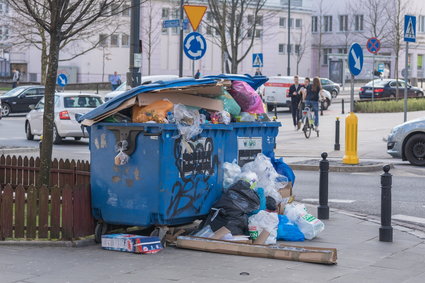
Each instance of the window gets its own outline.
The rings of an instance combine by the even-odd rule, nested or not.
[[[422,70],[423,66],[423,59],[424,55],[420,54],[418,54],[417,57],[417,68],[418,70]]]
[[[279,27],[284,28],[286,28],[286,18],[284,17],[280,17],[279,20]]]
[[[122,6],[122,16],[126,17],[130,17],[131,10],[129,5],[126,4]]]
[[[257,38],[261,38],[262,34],[262,30],[256,29],[255,32],[255,37]]]
[[[257,18],[257,25],[259,26],[263,26],[263,16],[262,15],[258,15]]]
[[[101,105],[102,103],[101,99],[97,97],[83,96],[66,96],[68,97],[64,97],[64,104],[65,108],[95,108]]]
[[[111,47],[119,47],[119,35],[117,34],[112,34],[111,37]]]
[[[332,32],[332,16],[325,16],[323,17],[324,19],[324,32]]]
[[[121,5],[116,4],[112,4],[111,7],[111,13],[112,15],[116,15],[120,14],[117,12],[122,11],[122,8],[119,6]]]
[[[7,14],[9,11],[9,5],[4,1],[0,1],[0,14]]]
[[[338,53],[341,54],[347,54],[347,48],[338,48]]]
[[[254,16],[252,15],[248,15],[248,24],[252,25],[254,22]]]
[[[127,34],[122,34],[121,39],[121,43],[122,47],[129,47],[129,35]]]
[[[339,31],[348,31],[348,15],[340,15],[339,18]]]
[[[281,54],[285,54],[285,44],[279,44],[278,47],[278,53]]]
[[[332,54],[332,49],[328,48],[324,48],[323,51],[323,65],[328,65],[328,57],[330,56],[328,56],[331,52]]]
[[[27,97],[30,96],[28,97],[36,96],[38,95],[37,90],[38,89],[30,89],[28,90],[24,93],[26,97],[27,95]]]
[[[108,45],[108,35],[106,34],[99,34],[99,46],[102,47],[107,47]]]
[[[206,29],[206,34],[208,35],[212,35],[213,34],[212,27],[211,26],[207,26]]]
[[[291,29],[294,28],[294,19],[292,18],[291,17],[288,25],[290,29],[291,27]]]
[[[300,55],[301,48],[300,45],[296,44],[298,45],[295,45],[295,53],[296,55]]]
[[[312,32],[318,32],[318,18],[317,16],[313,16],[312,19]]]
[[[177,35],[179,31],[178,28],[179,27],[173,27],[172,29],[171,27],[172,33],[173,35]]]
[[[355,31],[363,31],[363,15],[355,15],[355,28],[354,26]]]
[[[299,29],[302,27],[302,19],[296,19],[295,23],[295,27]]]
[[[210,12],[206,12],[206,20],[208,21],[212,21],[213,17],[212,19],[212,13]]]
[[[421,16],[423,15],[419,16],[418,21],[418,32],[423,33],[425,33],[425,16]]]
[[[169,17],[170,9],[168,8],[162,8],[162,18],[164,19],[168,19]]]
[[[168,28],[162,28],[161,31],[163,35],[168,35]]]

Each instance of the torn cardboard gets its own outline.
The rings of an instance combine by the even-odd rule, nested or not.
[[[177,247],[181,248],[218,253],[256,257],[287,260],[313,263],[328,264],[336,264],[337,256],[337,250],[334,248],[322,248],[314,247],[298,246],[279,244],[269,246],[265,245],[247,244],[234,242],[187,236],[180,236],[177,240]]]
[[[209,98],[198,96],[180,93],[166,93],[160,92],[155,94],[151,93],[142,93],[138,94],[138,100],[139,106],[145,106],[150,104],[156,101],[166,99],[170,101],[174,104],[184,104],[182,105],[197,107],[213,111],[222,111],[224,108],[223,101],[216,99]]]

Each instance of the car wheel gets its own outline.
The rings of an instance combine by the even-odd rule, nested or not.
[[[31,127],[29,121],[27,121],[25,125],[25,129],[26,135],[27,140],[32,140],[34,139],[34,135],[31,132]]]
[[[406,158],[412,165],[421,166],[425,166],[425,134],[416,134],[412,136],[411,136],[406,143],[405,148],[405,154]]]
[[[9,105],[7,104],[2,104],[2,116],[5,117],[9,116],[9,115],[11,111],[11,109]]]
[[[62,136],[61,138],[57,131],[56,126],[54,126],[53,129],[53,144],[60,144],[62,141]]]
[[[334,91],[333,89],[331,93],[332,97],[332,98],[336,98],[338,95],[337,89],[336,91],[334,88]]]
[[[274,106],[269,104],[267,104],[267,110],[268,112],[272,112],[274,110]]]
[[[75,141],[80,141],[81,139],[81,137],[74,137]]]
[[[417,97],[423,97],[424,95],[424,93],[422,92],[418,92],[417,95]]]

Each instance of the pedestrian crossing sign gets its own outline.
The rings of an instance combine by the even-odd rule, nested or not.
[[[263,53],[254,53],[252,57],[252,67],[256,68],[256,67],[258,68],[263,67]]]
[[[416,16],[406,15],[405,14],[404,27],[404,41],[407,42],[416,42]]]

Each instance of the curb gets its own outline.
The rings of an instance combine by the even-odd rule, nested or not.
[[[330,165],[329,168],[329,172],[361,172],[382,171],[383,166],[388,164],[386,163],[379,163],[375,165],[364,165],[366,166],[358,165],[352,165],[340,166]],[[319,171],[319,160],[317,161],[318,165],[313,165],[294,163],[288,163],[288,164],[293,170],[308,171]],[[393,164],[389,164],[391,168],[395,168]]]
[[[85,247],[89,246],[96,245],[93,238],[90,238],[86,239],[71,241],[35,241],[27,240],[29,241],[23,240],[19,241],[19,240],[4,241],[0,241],[0,246],[20,246],[41,247],[65,247],[76,248]]]
[[[0,149],[0,155],[18,154],[19,153],[34,153],[39,151],[39,149],[38,147],[35,147],[31,148],[8,148]]]

